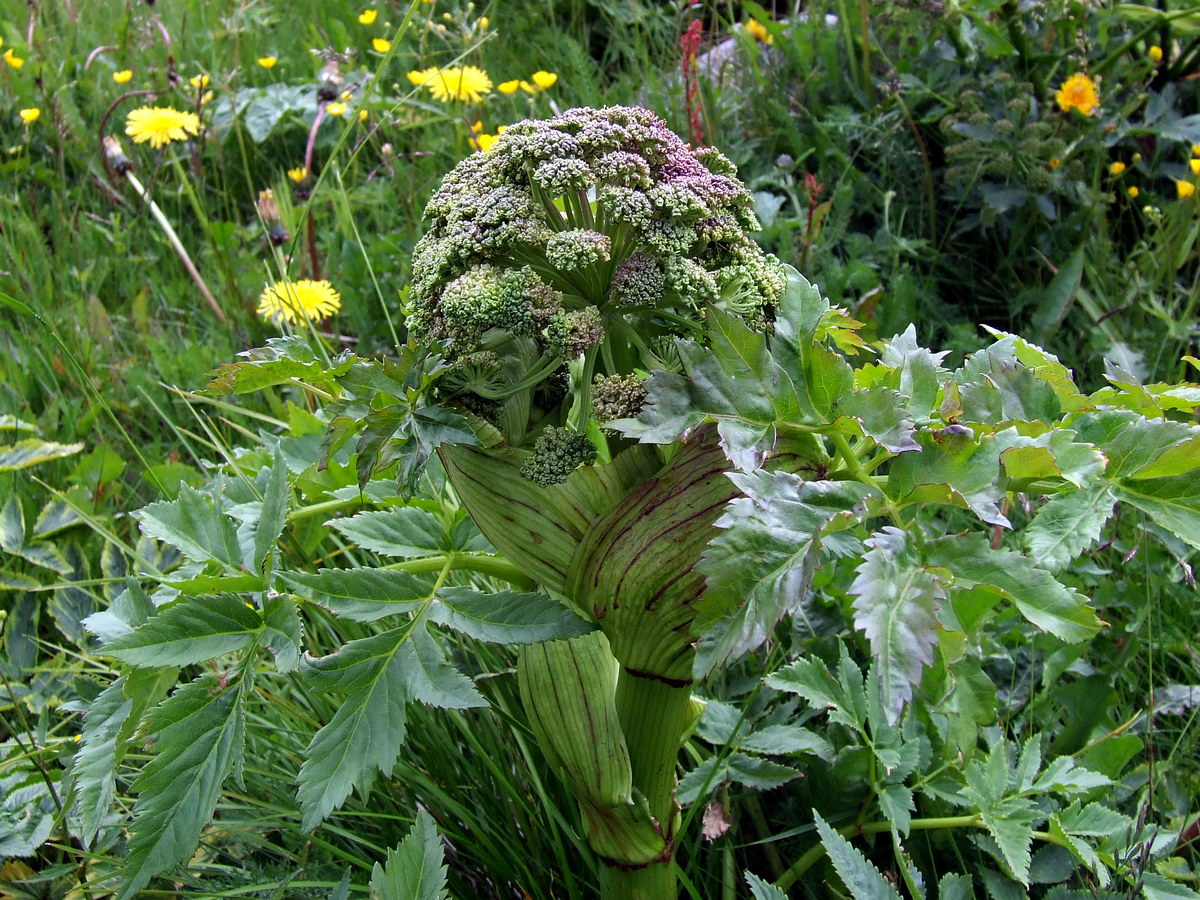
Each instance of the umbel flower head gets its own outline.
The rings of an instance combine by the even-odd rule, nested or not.
[[[169,107],[142,107],[131,112],[127,115],[125,132],[137,144],[149,142],[153,148],[159,149],[174,141],[182,141],[199,134],[200,126],[199,118],[192,112],[181,112]]]
[[[759,227],[748,194],[731,162],[713,148],[691,149],[651,112],[634,106],[571,110],[546,121],[527,120],[511,126],[485,152],[471,155],[450,172],[425,209],[431,226],[415,248],[408,325],[417,340],[444,340],[450,368],[442,384],[444,397],[494,422],[511,446],[534,445],[542,428],[564,424],[572,407],[588,415],[595,376],[627,376],[668,365],[675,337],[698,338],[705,309],[711,306],[739,315],[756,327],[767,328],[785,284],[782,266],[746,236]],[[586,423],[571,419],[578,431]]]
[[[1084,73],[1075,73],[1066,80],[1056,92],[1055,97],[1057,103],[1061,110],[1065,112],[1076,109],[1085,115],[1089,115],[1100,106],[1100,101],[1096,83]]]
[[[310,320],[319,320],[337,312],[341,305],[340,295],[327,280],[316,281],[304,279],[297,281],[279,281],[267,287],[260,296],[257,312],[264,319],[280,324],[284,321],[293,324]]]

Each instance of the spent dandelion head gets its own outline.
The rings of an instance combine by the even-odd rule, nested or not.
[[[1085,115],[1089,115],[1100,106],[1100,101],[1096,82],[1083,73],[1074,73],[1057,90],[1055,96],[1056,101],[1061,110],[1065,112],[1076,109]]]
[[[102,139],[102,147],[108,165],[119,175],[124,175],[133,169],[133,165],[126,155],[119,139],[115,136],[107,135]]]
[[[285,321],[292,324],[303,321],[322,319],[337,312],[341,305],[340,295],[328,281],[316,281],[304,279],[297,281],[279,281],[267,287],[260,296],[256,313],[264,319],[279,324]]]
[[[132,79],[133,75],[133,71],[128,69],[113,72],[112,77],[113,81],[118,84],[128,84]]]
[[[199,118],[193,113],[179,111],[169,107],[142,107],[129,113],[126,119],[125,133],[132,138],[135,143],[149,142],[153,148],[159,149],[174,141],[182,141],[199,134],[200,128]]]

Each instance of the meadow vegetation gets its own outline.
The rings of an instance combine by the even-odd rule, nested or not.
[[[0,2],[0,898],[645,898],[1200,898],[1200,624],[1193,567],[1200,542],[1200,14],[1188,0],[923,0],[756,2],[270,0]]]

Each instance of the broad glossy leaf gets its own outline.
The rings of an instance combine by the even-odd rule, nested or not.
[[[887,490],[889,496],[902,505],[932,503],[958,506],[972,510],[984,523],[1009,527],[1010,523],[998,507],[1005,492],[1000,485],[1000,455],[1019,437],[1014,429],[977,437],[968,427],[956,425],[930,432],[920,432],[917,436],[921,451],[901,454],[889,464]]]
[[[1094,445],[1075,441],[1072,430],[1060,428],[1034,437],[1022,437],[1011,440],[1011,445],[1001,453],[1001,462],[1006,476],[1020,488],[1021,483],[1060,478],[1078,487],[1082,487],[1100,475],[1105,470],[1106,458]]]
[[[815,336],[823,316],[828,312],[830,305],[819,289],[792,267],[785,265],[786,287],[777,307],[774,333],[770,340],[770,348],[773,356],[786,372],[794,374],[804,370],[804,355]]]
[[[986,540],[977,534],[944,538],[932,543],[927,558],[930,564],[944,567],[950,571],[957,587],[969,589],[975,587],[997,594],[1014,603],[1025,618],[1042,629],[1065,641],[1074,642],[1089,639],[1098,632],[1101,624],[1084,596],[1058,582],[1053,575],[1020,553],[990,548]]]
[[[715,525],[722,531],[711,541],[697,569],[707,576],[707,588],[699,606],[696,628],[701,634],[697,663],[698,671],[704,673],[760,645],[783,615],[795,610],[805,598],[812,574],[820,558],[821,533],[835,517],[849,517],[870,491],[867,487],[853,482],[805,481],[790,473],[759,472],[729,476],[746,496],[732,501]],[[857,548],[843,541],[832,544],[831,552],[850,552]]]
[[[437,596],[438,602],[431,608],[431,620],[475,639],[491,643],[522,644],[581,636],[594,627],[560,602],[544,594],[509,591],[485,593],[466,587],[441,588]]]
[[[943,580],[923,564],[908,544],[907,534],[889,525],[866,542],[867,549],[848,592],[856,598],[853,603],[855,629],[864,632],[876,661],[881,701],[889,724],[894,724],[912,695],[914,685],[918,684],[923,670],[932,663],[939,625],[937,615],[947,596]]]
[[[144,533],[178,548],[190,559],[200,562],[214,560],[236,568],[241,568],[242,556],[233,521],[209,502],[205,497],[185,483],[181,483],[177,499],[153,503],[134,513]]]
[[[386,510],[363,512],[347,518],[332,519],[327,523],[349,540],[370,551],[389,557],[414,558],[442,553],[450,548],[442,523],[431,513],[418,507],[393,507]]]
[[[256,609],[249,608],[242,598],[234,595],[216,595],[203,597],[185,596],[166,607],[144,624],[127,634],[116,637],[104,646],[104,653],[136,667],[185,666],[207,661],[222,655],[244,649],[253,642],[263,626],[262,617]]]
[[[409,612],[428,601],[432,587],[431,582],[401,570],[363,567],[350,569],[319,569],[317,573],[293,572],[280,572],[279,579],[322,606],[355,621],[369,622],[388,616]]]
[[[855,391],[841,401],[838,407],[840,415],[837,425],[849,418],[856,426],[853,431],[869,436],[889,451],[897,453],[921,449],[913,438],[916,423],[906,408],[906,398],[898,392],[882,386],[875,386],[870,388]]]
[[[377,863],[373,866],[370,883],[370,900],[445,900],[449,896],[446,889],[447,874],[441,841],[432,818],[425,810],[419,810],[411,830],[397,847],[389,851],[384,866]]]
[[[244,728],[243,691],[239,684],[223,687],[215,676],[206,675],[182,687],[150,715],[150,740],[155,754],[131,787],[138,793],[119,900],[132,900],[149,882],[152,877],[192,857],[203,827],[211,820],[223,782],[242,757]]]
[[[1098,482],[1081,490],[1053,496],[1037,510],[1024,535],[1024,542],[1027,553],[1041,567],[1053,572],[1062,569],[1098,540],[1105,524],[1111,516],[1116,502],[1109,485],[1103,482]]]
[[[1190,444],[1200,433],[1200,427],[1162,419],[1146,419],[1134,413],[1121,411],[1105,411],[1083,416],[1075,426],[1081,440],[1096,444],[1109,460],[1105,473],[1108,478],[1143,477],[1154,477],[1155,468],[1149,468],[1151,475],[1139,475],[1169,450],[1183,444]],[[1170,457],[1162,468],[1166,474],[1173,466],[1186,465],[1194,450],[1182,446]]]
[[[940,365],[949,351],[935,353],[918,345],[915,326],[911,325],[903,332],[894,336],[881,347],[879,364],[892,370],[885,376],[884,385],[899,391],[909,399],[907,410],[918,422],[928,422],[942,384],[950,374]]]

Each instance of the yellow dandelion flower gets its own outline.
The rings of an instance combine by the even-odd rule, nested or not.
[[[270,69],[276,66],[278,62],[278,58],[273,56],[265,56],[257,59],[257,65],[262,68],[266,69]]]
[[[197,116],[190,112],[181,112],[169,107],[143,107],[130,112],[127,117],[125,133],[137,143],[149,142],[154,149],[159,149],[174,141],[182,141],[199,134],[200,122]]]
[[[346,105],[340,101],[327,104],[326,111],[330,116],[339,117],[343,116],[346,111]]]
[[[1189,161],[1189,165],[1193,174],[1200,175],[1200,158],[1194,158]]]
[[[1052,170],[1056,170],[1060,168],[1062,164],[1061,160],[1057,158],[1052,158],[1049,162],[1049,168]]]
[[[1089,115],[1100,106],[1100,99],[1095,82],[1084,73],[1075,73],[1064,82],[1056,92],[1055,97],[1058,105],[1062,111],[1067,112],[1075,108],[1085,115]]]
[[[11,68],[19,70],[25,63],[25,58],[17,57],[11,47],[2,53],[2,58]]]
[[[314,281],[305,279],[294,282],[280,281],[267,287],[260,296],[256,313],[266,320],[279,324],[285,321],[294,324],[300,321],[326,318],[339,310],[341,305],[340,295],[328,281]]]
[[[304,166],[288,169],[286,173],[288,178],[295,183],[299,184],[305,181],[308,176],[308,171]]]
[[[1126,164],[1120,161],[1116,161],[1109,165],[1109,174],[1115,177],[1119,177],[1125,172],[1127,168]]]
[[[207,74],[202,73],[200,74],[189,78],[189,84],[195,89],[200,90],[204,88],[207,88],[211,80]]]
[[[1147,53],[1148,58],[1155,64],[1161,62],[1163,55],[1163,51],[1161,47],[1153,44],[1148,50]]]
[[[118,84],[127,84],[132,80],[133,74],[132,70],[127,69],[113,72],[112,77],[113,81]]]
[[[378,11],[374,9],[366,9],[358,15],[358,20],[362,25],[367,26],[372,25],[376,20],[378,13]]]
[[[1140,192],[1138,186],[1130,186],[1126,192],[1129,198],[1134,199],[1138,197]]]
[[[1185,199],[1190,197],[1196,192],[1196,185],[1190,181],[1178,180],[1175,183],[1178,199]]]
[[[500,136],[483,133],[477,136],[475,142],[479,150],[486,153],[490,151]]]
[[[423,86],[429,83],[432,79],[436,77],[439,71],[438,67],[434,66],[429,68],[409,71],[406,76],[411,83],[417,86]]]
[[[520,86],[520,80],[516,79],[504,82],[497,85],[497,89],[503,94],[510,95],[516,92]]]
[[[751,34],[755,41],[769,45],[773,45],[774,37],[770,34],[762,23],[755,19],[749,19],[745,25],[747,31]]]
[[[385,54],[391,49],[391,42],[382,38],[374,38],[372,41],[372,47],[377,53]]]
[[[531,77],[534,83],[538,88],[547,89],[553,86],[558,81],[558,74],[545,71],[539,71],[534,73]]]
[[[19,110],[19,115],[24,125],[31,125],[39,119],[41,112],[40,108],[34,107]]]
[[[484,94],[491,91],[493,84],[484,70],[475,66],[469,65],[461,68],[455,67],[440,70],[427,84],[434,98],[442,102],[463,101],[480,102]]]

